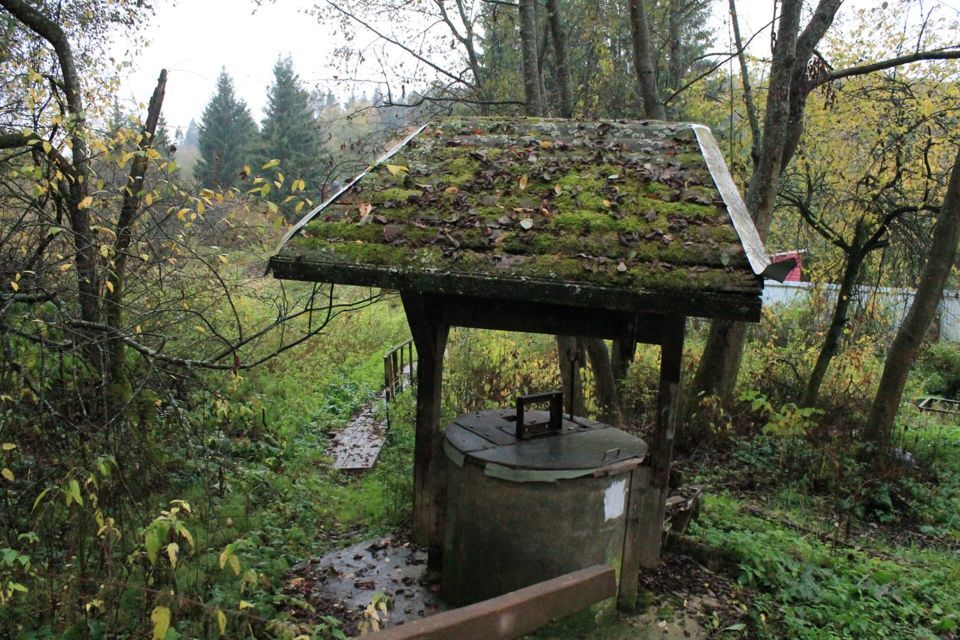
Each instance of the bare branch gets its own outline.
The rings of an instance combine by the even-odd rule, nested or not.
[[[960,59],[960,48],[950,48],[944,50],[926,51],[910,54],[876,62],[831,71],[808,82],[806,87],[807,93],[819,86],[844,78],[863,75],[921,61],[942,60],[953,60]]]
[[[346,17],[356,22],[378,37],[395,46],[400,48],[438,73],[450,79],[456,83],[464,84],[466,87],[475,88],[470,83],[459,77],[433,62],[423,54],[418,52],[394,38],[383,33],[372,25],[361,18],[341,7],[332,0],[327,0],[328,5]]]

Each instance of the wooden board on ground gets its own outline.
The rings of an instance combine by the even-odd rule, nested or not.
[[[384,441],[385,424],[377,415],[378,400],[383,399],[380,393],[376,400],[366,405],[350,422],[348,426],[334,436],[329,452],[334,459],[333,468],[343,471],[364,471],[372,468],[375,464]]]
[[[392,628],[367,636],[373,640],[437,640],[455,638],[459,640],[509,640],[531,632],[556,619],[578,612],[599,601],[614,597],[617,589],[614,568],[602,565],[597,565],[472,605],[434,615],[419,621]]]

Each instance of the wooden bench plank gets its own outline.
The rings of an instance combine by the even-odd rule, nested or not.
[[[596,565],[487,600],[471,605],[442,613],[366,636],[374,640],[447,640],[454,638],[461,640],[506,640],[516,638],[533,631],[554,620],[582,610],[595,603],[616,596],[617,590],[614,568],[603,565]]]

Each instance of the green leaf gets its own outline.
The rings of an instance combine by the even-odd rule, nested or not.
[[[65,490],[65,502],[68,507],[73,501],[81,507],[83,504],[83,500],[81,495],[79,483],[76,479],[71,479],[68,483],[67,487]]]
[[[156,526],[150,526],[146,531],[144,537],[144,545],[149,560],[152,565],[156,563],[159,549],[161,545],[159,532]]]
[[[52,487],[48,487],[42,491],[37,497],[34,502],[32,509],[35,511],[37,507],[42,500],[50,490]]]

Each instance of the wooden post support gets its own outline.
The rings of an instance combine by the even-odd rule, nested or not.
[[[629,488],[623,550],[619,580],[617,607],[623,611],[631,611],[635,609],[637,602],[640,562],[640,519],[645,496],[645,491],[649,483],[650,468],[646,466],[641,466],[631,470]]]
[[[684,317],[671,317],[664,320],[661,347],[661,365],[655,428],[649,451],[650,480],[641,504],[639,529],[640,565],[647,568],[653,568],[658,564],[660,556],[665,505],[669,490],[669,478],[677,419],[685,321]]]
[[[414,459],[414,498],[413,531],[415,541],[428,547],[428,565],[438,569],[442,553],[446,492],[446,461],[442,446],[442,435],[439,425],[443,358],[450,327],[442,321],[439,301],[434,298],[404,291],[401,297],[418,354],[416,424]]]
[[[615,594],[616,585],[613,567],[598,565],[565,575],[465,607],[441,613],[366,636],[373,640],[445,640],[453,638],[460,640],[507,640],[523,636],[554,620],[584,609]]]

